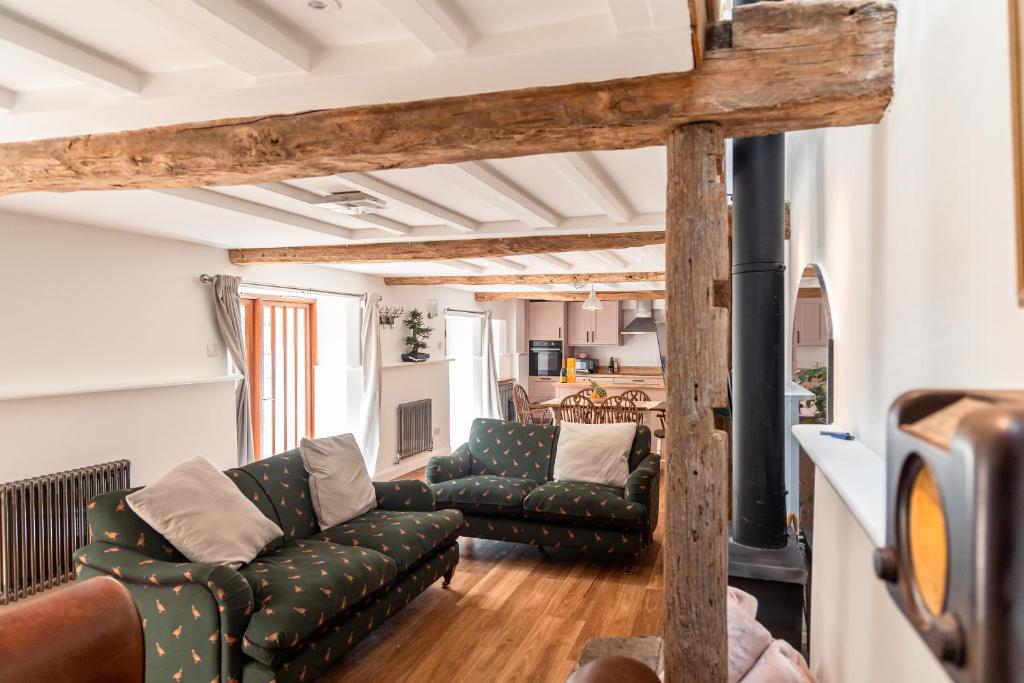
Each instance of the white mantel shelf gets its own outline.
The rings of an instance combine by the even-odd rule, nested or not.
[[[848,441],[820,435],[821,430],[843,432],[843,428],[837,425],[805,424],[792,426],[792,432],[804,450],[833,487],[876,546],[883,546],[885,541],[886,497],[886,463],[884,459],[866,446],[858,439]]]
[[[74,387],[4,393],[0,393],[0,401],[8,401],[58,397],[123,391],[142,390],[158,388],[205,384],[242,380],[242,374],[229,374],[221,376],[175,380],[154,381],[128,384],[100,385],[90,385]]]
[[[422,362],[403,362],[405,361],[382,363],[382,369],[386,369],[410,367],[418,367],[427,365],[444,364],[451,363],[454,359],[450,358],[443,358],[439,359],[432,359]]]

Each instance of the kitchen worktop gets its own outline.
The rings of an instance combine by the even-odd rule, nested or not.
[[[591,375],[583,376],[578,374],[576,382],[565,382],[567,383],[556,382],[558,386],[578,389],[590,387],[590,381],[584,377],[588,377],[593,380],[603,387],[617,386],[621,387],[624,384],[617,384],[613,382],[611,378],[623,378],[628,384],[628,377],[622,377],[622,375],[605,376],[605,377]],[[636,385],[639,388],[666,389],[664,382],[650,382]]]
[[[588,376],[612,377],[624,375],[633,376],[645,376],[643,377],[653,376],[657,377],[663,374],[661,368],[657,366],[629,366],[621,365],[618,373],[610,373],[607,369],[607,362],[601,362],[595,372],[589,374]],[[578,377],[583,375],[577,373]]]

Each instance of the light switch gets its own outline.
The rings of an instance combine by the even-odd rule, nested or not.
[[[209,357],[216,357],[218,354],[218,344],[207,344],[206,349],[206,355]]]

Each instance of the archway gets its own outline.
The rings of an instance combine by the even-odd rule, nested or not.
[[[801,402],[800,423],[832,424],[834,414],[834,390],[835,382],[833,344],[833,329],[827,289],[820,264],[810,263],[802,272],[795,305],[791,338],[792,380],[814,394],[814,398]]]

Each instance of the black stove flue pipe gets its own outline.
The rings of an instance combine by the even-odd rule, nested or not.
[[[785,137],[781,134],[733,140],[732,349],[733,376],[732,431],[733,485],[733,541],[748,547],[767,549],[781,548],[787,545],[785,460],[784,295],[784,187]],[[749,4],[740,0],[735,4]]]

